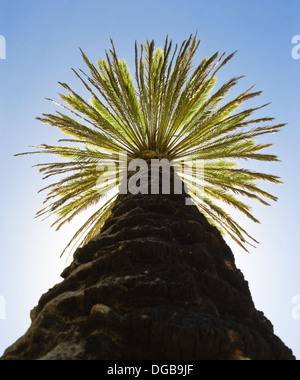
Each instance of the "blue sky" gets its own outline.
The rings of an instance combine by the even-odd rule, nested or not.
[[[43,113],[54,112],[54,107],[44,99],[54,97],[61,89],[57,82],[62,81],[81,91],[81,87],[70,69],[84,66],[77,47],[82,47],[91,60],[103,57],[110,44],[109,39],[113,38],[120,57],[124,57],[129,65],[133,64],[135,39],[142,44],[147,37],[156,40],[157,45],[162,45],[167,34],[176,42],[180,43],[197,30],[202,41],[197,56],[198,60],[217,51],[239,51],[234,60],[218,74],[221,83],[235,75],[246,75],[238,87],[243,90],[254,84],[264,92],[258,101],[251,102],[254,106],[273,101],[263,115],[276,117],[278,121],[290,124],[279,134],[271,138],[275,145],[272,149],[280,156],[282,164],[260,164],[256,167],[283,177],[284,186],[263,186],[279,197],[279,202],[268,208],[253,204],[254,211],[263,224],[255,225],[246,222],[246,227],[262,244],[247,255],[229,241],[239,266],[248,280],[257,308],[263,311],[274,325],[276,334],[300,356],[300,320],[292,319],[293,298],[300,294],[299,216],[300,208],[297,198],[299,186],[300,88],[300,61],[292,58],[292,37],[300,34],[300,0],[215,0],[211,1],[193,0],[180,1],[176,0],[50,0],[0,0],[0,35],[5,36],[7,47],[7,60],[0,60],[0,163],[2,176],[0,226],[0,301],[5,299],[6,320],[0,319],[0,353],[22,335],[30,325],[29,312],[37,303],[41,295],[60,280],[60,274],[67,263],[59,258],[59,254],[78,225],[80,220],[58,233],[49,229],[50,223],[34,219],[35,212],[41,208],[44,195],[36,193],[43,185],[40,174],[32,167],[37,158],[14,158],[15,153],[26,151],[28,146],[43,143],[55,143],[61,137],[57,131],[39,123],[35,118]]]

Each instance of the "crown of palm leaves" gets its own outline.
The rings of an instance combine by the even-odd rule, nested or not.
[[[235,196],[239,195],[257,200],[265,205],[269,205],[266,199],[277,200],[277,198],[257,186],[257,179],[280,184],[279,177],[238,167],[237,159],[250,159],[264,161],[278,161],[276,156],[260,152],[273,144],[258,144],[254,138],[261,135],[278,132],[285,124],[265,125],[274,118],[251,118],[254,112],[268,105],[236,112],[238,108],[248,100],[257,97],[262,92],[254,92],[252,87],[227,103],[221,102],[242,77],[234,77],[214,92],[217,72],[234,57],[236,52],[230,55],[216,53],[212,57],[203,59],[192,73],[192,62],[200,42],[195,35],[191,37],[173,50],[172,41],[166,40],[164,48],[155,48],[155,43],[148,41],[139,49],[135,44],[135,85],[125,60],[119,60],[113,44],[105,59],[99,59],[96,66],[90,62],[85,54],[81,52],[90,73],[73,71],[91,95],[91,99],[86,101],[65,83],[59,83],[68,91],[67,95],[59,94],[64,104],[48,99],[69,113],[44,114],[38,120],[56,127],[73,138],[59,141],[67,143],[63,146],[42,145],[35,151],[24,154],[45,153],[62,157],[64,161],[37,165],[46,178],[59,175],[59,180],[43,189],[49,191],[45,208],[36,215],[57,215],[54,225],[59,229],[82,211],[97,204],[97,210],[82,226],[66,248],[71,250],[85,244],[99,233],[117,198],[119,183],[104,181],[103,190],[99,189],[99,176],[109,175],[105,169],[99,173],[99,163],[110,161],[119,164],[119,152],[126,152],[129,160],[151,156],[167,158],[171,161],[190,160],[205,160],[205,188],[203,197],[192,197],[198,208],[209,220],[245,249],[245,243],[256,242],[220,205],[220,201],[239,210],[252,220],[258,222],[252,214],[249,206]],[[188,176],[183,179],[191,189],[194,185]]]

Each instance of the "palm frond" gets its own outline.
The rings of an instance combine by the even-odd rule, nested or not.
[[[256,182],[265,181],[277,184],[281,183],[277,176],[239,167],[240,160],[279,161],[276,155],[264,151],[273,144],[268,143],[260,144],[257,140],[260,136],[279,132],[285,124],[269,125],[275,118],[267,117],[253,118],[256,112],[265,108],[268,104],[237,111],[246,103],[259,96],[262,92],[253,90],[254,86],[231,99],[230,93],[243,77],[234,77],[215,90],[217,82],[217,73],[235,56],[236,52],[229,55],[216,53],[201,60],[193,71],[194,58],[200,43],[196,35],[192,35],[179,47],[167,38],[163,48],[156,48],[154,41],[148,41],[139,48],[135,43],[135,76],[133,77],[124,59],[119,59],[113,42],[104,59],[100,59],[93,65],[81,49],[81,54],[89,72],[72,70],[90,95],[90,99],[86,100],[65,83],[60,83],[67,93],[59,95],[62,102],[48,99],[64,111],[53,114],[45,114],[36,119],[57,128],[71,138],[59,140],[67,145],[52,146],[44,144],[25,154],[51,154],[59,157],[60,161],[36,165],[46,180],[57,176],[57,181],[46,186],[41,191],[49,191],[45,201],[46,206],[37,216],[57,216],[53,226],[59,229],[83,211],[96,206],[97,210],[77,232],[64,252],[81,246],[99,233],[117,198],[121,178],[115,178],[114,168],[120,170],[119,163],[120,153],[125,153],[129,163],[136,158],[164,158],[178,163],[184,160],[191,162],[204,162],[204,175],[196,184],[193,180],[193,168],[187,169],[181,177],[190,190],[193,200],[203,214],[224,233],[228,234],[246,250],[246,242],[257,242],[222,208],[221,203],[236,209],[258,224],[249,206],[238,197],[255,200],[264,205],[270,205],[269,200],[276,201],[276,197],[260,188]],[[205,189],[201,197],[196,190],[200,185]]]

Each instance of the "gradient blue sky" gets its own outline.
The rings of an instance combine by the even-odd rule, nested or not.
[[[14,158],[13,154],[26,151],[28,146],[43,143],[55,143],[61,137],[57,131],[35,121],[35,117],[55,109],[44,97],[54,97],[61,90],[56,81],[64,81],[80,91],[81,87],[70,68],[85,68],[77,47],[82,47],[91,60],[104,56],[105,50],[110,47],[109,39],[113,38],[119,54],[132,66],[134,54],[134,41],[144,42],[147,36],[162,45],[167,34],[176,42],[180,43],[189,35],[197,30],[202,42],[197,56],[198,60],[219,50],[229,52],[239,50],[238,56],[219,74],[220,83],[236,75],[246,75],[238,87],[241,91],[254,84],[264,92],[258,101],[252,101],[253,106],[273,101],[264,114],[290,124],[279,134],[271,138],[275,145],[273,149],[283,161],[279,164],[260,164],[256,167],[281,176],[286,184],[282,186],[263,186],[279,197],[279,202],[268,208],[254,204],[254,211],[263,224],[255,225],[246,222],[246,228],[259,239],[261,245],[247,255],[229,241],[235,254],[237,262],[248,280],[257,308],[263,311],[274,325],[276,334],[300,356],[300,320],[292,319],[293,297],[300,294],[299,216],[300,212],[298,197],[299,186],[300,86],[300,61],[292,58],[292,37],[300,34],[300,0],[214,0],[210,1],[196,0],[106,0],[0,0],[0,34],[7,39],[7,60],[0,60],[0,159],[2,182],[0,189],[1,208],[0,225],[0,295],[6,299],[6,320],[0,320],[0,354],[27,330],[30,323],[29,312],[37,303],[41,295],[61,279],[59,275],[67,264],[58,257],[80,220],[59,233],[50,230],[49,223],[34,219],[35,212],[40,210],[44,195],[36,193],[44,185],[37,170],[30,168],[40,157]]]

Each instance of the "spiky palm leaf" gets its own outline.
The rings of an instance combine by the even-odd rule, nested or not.
[[[237,112],[238,108],[248,100],[257,97],[261,92],[253,92],[253,87],[226,103],[223,101],[229,92],[239,81],[239,77],[233,78],[213,93],[216,82],[216,74],[235,54],[219,56],[218,52],[210,58],[204,58],[192,73],[192,62],[199,45],[198,36],[192,36],[179,47],[172,49],[172,43],[166,39],[164,49],[156,49],[153,41],[141,47],[141,52],[135,45],[135,85],[125,61],[118,59],[113,43],[110,52],[106,54],[106,60],[100,59],[95,67],[82,51],[83,59],[90,70],[90,74],[73,70],[91,95],[91,99],[86,101],[66,84],[60,83],[68,91],[68,95],[59,94],[65,105],[50,100],[72,115],[67,115],[62,111],[55,115],[45,114],[38,120],[59,128],[64,133],[73,137],[68,140],[60,140],[73,145],[59,146],[41,145],[34,153],[46,153],[63,157],[66,161],[39,165],[46,178],[68,174],[57,182],[42,190],[50,190],[46,201],[51,203],[37,215],[58,215],[55,225],[58,229],[85,209],[97,205],[98,209],[75,235],[66,249],[82,246],[100,231],[117,198],[119,182],[107,182],[112,174],[105,171],[99,172],[99,164],[109,161],[119,165],[119,152],[126,152],[129,159],[158,157],[179,162],[183,159],[193,161],[201,160],[205,162],[205,188],[203,197],[193,196],[194,201],[207,218],[244,248],[247,238],[256,241],[220,206],[219,201],[236,208],[254,221],[259,222],[251,213],[249,206],[238,199],[235,195],[242,195],[268,205],[266,198],[277,200],[274,196],[260,189],[256,183],[258,179],[280,184],[278,177],[241,168],[237,164],[237,159],[249,159],[265,161],[277,161],[277,156],[260,153],[271,144],[259,145],[254,138],[258,136],[279,131],[284,124],[268,126],[263,123],[272,122],[273,118],[250,118],[254,113],[267,105]],[[183,178],[192,191],[195,185],[191,177],[192,172]],[[99,176],[106,177],[105,186],[99,191]]]

